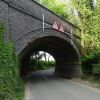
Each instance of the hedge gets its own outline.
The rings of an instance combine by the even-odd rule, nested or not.
[[[4,34],[3,36],[4,30],[2,25],[0,25],[0,100],[16,100],[17,96],[16,98],[17,95],[15,95],[19,93],[17,93],[18,91],[18,87],[17,89],[18,85],[18,79],[19,81],[18,72],[18,61],[16,55],[14,54],[13,45],[11,42],[7,43],[4,42]]]

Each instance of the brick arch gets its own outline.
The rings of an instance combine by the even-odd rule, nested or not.
[[[80,76],[80,57],[79,52],[75,44],[68,35],[65,34],[51,29],[45,29],[45,31],[41,30],[38,30],[34,32],[35,31],[33,31],[28,34],[32,34],[28,36],[27,40],[28,45],[24,46],[23,47],[25,47],[20,50],[22,50],[19,54],[21,61],[21,74],[24,74],[28,69],[28,59],[32,54],[33,53],[37,51],[45,51],[49,53],[54,57],[56,62],[55,71],[56,73],[62,76],[67,77],[71,76],[73,77],[77,76],[76,77]],[[22,47],[22,45],[20,46]]]
[[[74,47],[73,48],[77,51],[78,55],[79,53],[78,54],[79,50],[77,49],[79,49],[71,38],[71,37],[70,33],[65,33],[57,31],[51,28],[45,28],[44,32],[43,29],[39,29],[31,31],[18,38],[14,43],[15,43],[15,49],[18,55],[19,54],[23,51],[24,48],[30,44],[32,44],[30,43],[34,41],[38,38],[40,38],[48,36],[53,36],[61,38],[65,40],[70,44]]]

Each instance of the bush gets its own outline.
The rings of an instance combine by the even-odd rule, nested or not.
[[[93,64],[93,68],[92,73],[95,75],[100,75],[100,63],[96,64]]]
[[[99,71],[99,67],[100,55],[100,49],[96,49],[96,50],[91,49],[87,55],[83,56],[82,57],[82,69],[83,73],[87,75],[88,73],[88,75],[92,75],[97,72]],[[97,66],[98,66],[98,67],[97,68]]]

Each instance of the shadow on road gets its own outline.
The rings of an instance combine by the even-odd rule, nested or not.
[[[48,81],[52,80],[56,80],[61,77],[58,77],[55,73],[54,69],[49,69],[47,70],[43,70],[30,73],[30,74],[27,79],[27,81],[32,83],[37,82],[46,81],[50,80]]]

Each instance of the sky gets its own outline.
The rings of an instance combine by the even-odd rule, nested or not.
[[[55,61],[55,60],[52,55],[51,55],[49,59],[49,61]],[[48,59],[48,58],[50,54],[48,53],[46,53],[47,61]],[[45,58],[43,56],[41,60],[45,61]],[[44,53],[42,52],[44,51],[40,51],[40,54]]]
[[[94,4],[93,2],[94,6],[96,6],[96,1],[98,0],[94,0]]]

